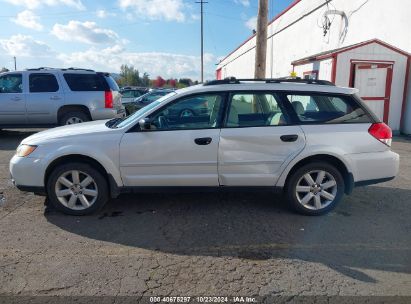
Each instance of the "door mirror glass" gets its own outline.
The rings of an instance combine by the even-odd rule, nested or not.
[[[150,119],[146,118],[139,120],[139,124],[140,128],[142,131],[149,130],[151,129],[151,123]]]

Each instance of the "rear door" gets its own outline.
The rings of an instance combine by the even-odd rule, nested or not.
[[[284,166],[304,149],[305,143],[305,137],[301,127],[294,125],[290,125],[291,119],[288,114],[287,105],[281,101],[280,95],[270,92],[249,91],[247,92],[233,92],[230,96],[224,127],[221,131],[218,158],[219,183],[224,186],[274,186],[281,173]]]
[[[12,73],[10,74],[5,74],[0,76],[0,125],[23,125],[27,123],[26,116],[26,95],[23,90],[25,81],[21,73]]]
[[[32,125],[51,124],[57,124],[57,110],[64,102],[64,94],[62,86],[59,83],[57,74],[50,72],[43,72],[39,73],[35,72],[29,74],[28,78],[29,86],[29,93],[27,96],[27,115],[28,123]]]

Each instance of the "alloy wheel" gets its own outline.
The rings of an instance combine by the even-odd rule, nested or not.
[[[70,209],[75,210],[83,210],[88,208],[92,206],[96,201],[98,197],[98,188],[96,183],[94,179],[88,174],[84,172],[76,170],[72,170],[61,174],[56,183],[55,188],[55,193],[57,198],[61,204]]]
[[[84,121],[81,118],[77,117],[72,117],[68,119],[67,118],[66,125],[69,125],[74,124],[81,123]]]
[[[295,190],[297,199],[300,204],[305,208],[313,210],[320,210],[327,207],[333,202],[336,197],[337,193],[337,184],[336,180],[329,172],[322,170],[315,170],[304,174],[298,181]]]

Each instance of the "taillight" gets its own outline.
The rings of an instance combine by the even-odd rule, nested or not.
[[[113,96],[112,91],[105,91],[105,108],[113,108]]]
[[[391,146],[392,138],[392,132],[391,128],[384,123],[373,123],[367,132],[380,141],[388,146]]]

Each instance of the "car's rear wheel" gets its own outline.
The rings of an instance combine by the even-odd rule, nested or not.
[[[62,115],[62,116],[59,122],[60,125],[68,125],[80,123],[90,121],[90,120],[87,114],[83,112],[79,111],[75,111],[73,112],[68,112]]]
[[[344,191],[344,180],[338,169],[337,169],[329,163],[318,162],[305,165],[295,171],[289,179],[286,187],[287,195],[290,204],[293,209],[300,213],[308,215],[320,215],[328,212],[334,208],[342,198]]]
[[[107,201],[109,196],[107,182],[103,175],[99,171],[87,164],[81,163],[71,163],[56,167],[51,173],[47,183],[47,193],[50,201],[55,208],[67,214],[74,215],[86,215],[97,211],[104,206]]]

